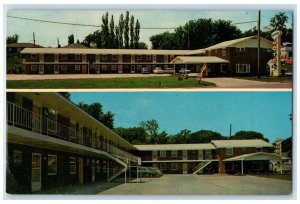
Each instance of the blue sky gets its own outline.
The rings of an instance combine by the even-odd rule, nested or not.
[[[160,131],[165,131],[172,135],[183,129],[187,129],[194,131],[203,129],[216,131],[225,136],[229,136],[229,124],[232,124],[232,133],[242,130],[251,130],[260,132],[272,142],[277,138],[286,138],[291,136],[291,123],[289,120],[289,115],[292,111],[292,92],[250,92],[244,91],[242,92],[107,92],[85,93],[71,93],[71,100],[75,103],[84,102],[89,104],[95,102],[99,102],[103,105],[104,111],[112,111],[115,115],[115,127],[131,127],[138,126],[140,122],[155,119],[159,122]]]
[[[140,20],[141,27],[177,27],[184,24],[188,21],[200,18],[206,18],[230,20],[235,23],[257,20],[257,10],[230,10],[201,10],[179,10],[178,8],[175,10],[129,10],[131,15]],[[90,33],[94,32],[97,29],[93,27],[87,27],[64,25],[36,22],[11,18],[7,18],[7,35],[9,36],[16,33],[20,35],[20,42],[32,42],[32,33],[35,32],[36,39],[36,43],[45,46],[57,46],[57,38],[59,38],[61,45],[67,45],[67,35],[74,34],[75,38],[81,41]],[[126,10],[46,10],[36,9],[34,10],[8,10],[7,15],[21,17],[55,21],[60,21],[74,23],[100,25],[102,15],[107,11],[114,15],[115,23],[117,22],[121,13],[125,14]],[[280,11],[280,10],[262,10],[261,13],[261,27],[263,28],[268,25],[271,18]],[[173,32],[175,30],[144,30],[142,29],[140,33],[140,40],[150,45],[149,37],[153,35],[167,31]],[[253,23],[236,25],[240,30],[244,31],[255,27],[258,23]],[[291,27],[292,19],[292,12],[290,11],[281,10],[281,11],[285,12],[288,17],[288,27]]]

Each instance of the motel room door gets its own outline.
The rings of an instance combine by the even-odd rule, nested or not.
[[[93,158],[92,163],[92,182],[96,181],[95,180],[95,161]]]
[[[87,65],[82,65],[82,74],[86,74],[87,72]]]
[[[39,74],[44,74],[44,65],[39,65]]]
[[[32,192],[38,191],[41,190],[41,154],[39,153],[32,153],[32,163],[31,184],[31,188]]]
[[[54,65],[54,74],[59,74],[59,65]]]
[[[83,158],[79,158],[79,174],[78,172],[79,178],[79,183],[82,184],[83,182]]]
[[[123,65],[118,65],[118,73],[123,73]]]

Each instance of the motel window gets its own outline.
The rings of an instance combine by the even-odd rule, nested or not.
[[[75,71],[79,71],[80,69],[80,65],[75,65]]]
[[[236,73],[250,73],[250,64],[236,64]]]
[[[252,169],[255,170],[263,170],[263,162],[253,162],[252,165]]]
[[[22,165],[22,151],[16,150],[15,150],[13,152],[13,164],[14,166],[18,166]]]
[[[242,47],[238,48],[237,46],[236,51],[239,52],[245,52],[245,47]]]
[[[162,170],[166,170],[166,164],[165,163],[161,163],[160,166],[161,171]]]
[[[226,148],[226,155],[233,155],[233,148]]]
[[[171,153],[172,158],[173,157],[177,157],[177,150],[172,150]]]
[[[62,54],[61,57],[62,60],[67,60],[67,55],[66,54]]]
[[[57,156],[55,155],[50,155],[49,153],[48,158],[48,164],[47,168],[48,172],[48,175],[57,175]]]
[[[182,153],[183,151],[183,158],[187,158],[187,150],[183,150]]]
[[[151,55],[146,55],[146,60],[151,60]]]
[[[54,60],[57,61],[58,61],[59,57],[58,54],[55,54],[54,56]]]
[[[170,55],[170,60],[173,60],[174,59],[174,55]]]
[[[151,65],[146,65],[146,66],[151,72]]]
[[[11,52],[13,50],[10,48],[8,48],[8,51]]]
[[[102,65],[101,68],[103,70],[107,70],[107,65]]]
[[[137,59],[140,60],[142,59],[142,55],[137,55]]]
[[[100,55],[96,55],[96,61],[99,62],[100,60]]]
[[[222,51],[222,56],[226,56],[226,48],[223,48]]]
[[[37,54],[31,54],[31,59],[37,59]]]
[[[112,60],[117,60],[117,55],[113,54],[115,55],[112,55]]]
[[[168,68],[168,65],[164,65],[164,68]]]
[[[178,170],[178,164],[176,163],[172,163],[171,166],[172,170]]]
[[[106,173],[107,170],[106,165],[106,161],[102,161],[102,165],[103,173]]]
[[[48,130],[55,133],[57,132],[57,111],[53,110],[54,109],[49,109],[48,116]]]
[[[260,147],[258,148],[256,148],[256,152],[262,152],[262,148]]]
[[[79,54],[75,54],[75,60],[80,60],[80,55]]]
[[[137,65],[137,70],[141,70],[142,66],[143,65]]]
[[[212,153],[210,149],[204,151],[206,156],[211,156],[212,154]]]
[[[111,68],[111,70],[116,70],[117,66],[116,65],[112,65]]]
[[[103,54],[101,57],[102,60],[107,60],[107,55]]]
[[[62,65],[61,68],[61,70],[66,71],[67,69],[67,65]]]
[[[82,55],[82,61],[85,62],[86,60],[86,55]]]
[[[76,174],[76,157],[70,157],[70,164],[69,162],[70,168],[70,174]]]
[[[166,157],[166,151],[164,150],[160,150],[160,157]]]
[[[37,65],[31,65],[31,71],[37,71]]]

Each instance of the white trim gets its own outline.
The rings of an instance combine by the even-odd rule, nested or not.
[[[225,151],[226,151],[226,155],[233,155],[233,148],[226,148]],[[230,150],[230,151],[229,152],[229,150]]]
[[[246,48],[244,47],[236,47],[236,52],[245,52],[246,50]]]
[[[76,157],[72,156],[70,156],[69,159],[70,173],[70,175],[75,175],[76,173],[77,168],[76,170],[76,168],[77,164]],[[71,171],[71,165],[74,165],[74,171]]]
[[[250,64],[236,64],[236,73],[250,73],[251,68],[250,70]]]

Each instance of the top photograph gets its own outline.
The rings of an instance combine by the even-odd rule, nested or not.
[[[115,10],[28,10],[7,10],[6,15],[6,83],[7,89],[159,89],[250,89],[292,89],[293,83],[293,10],[287,10]]]

